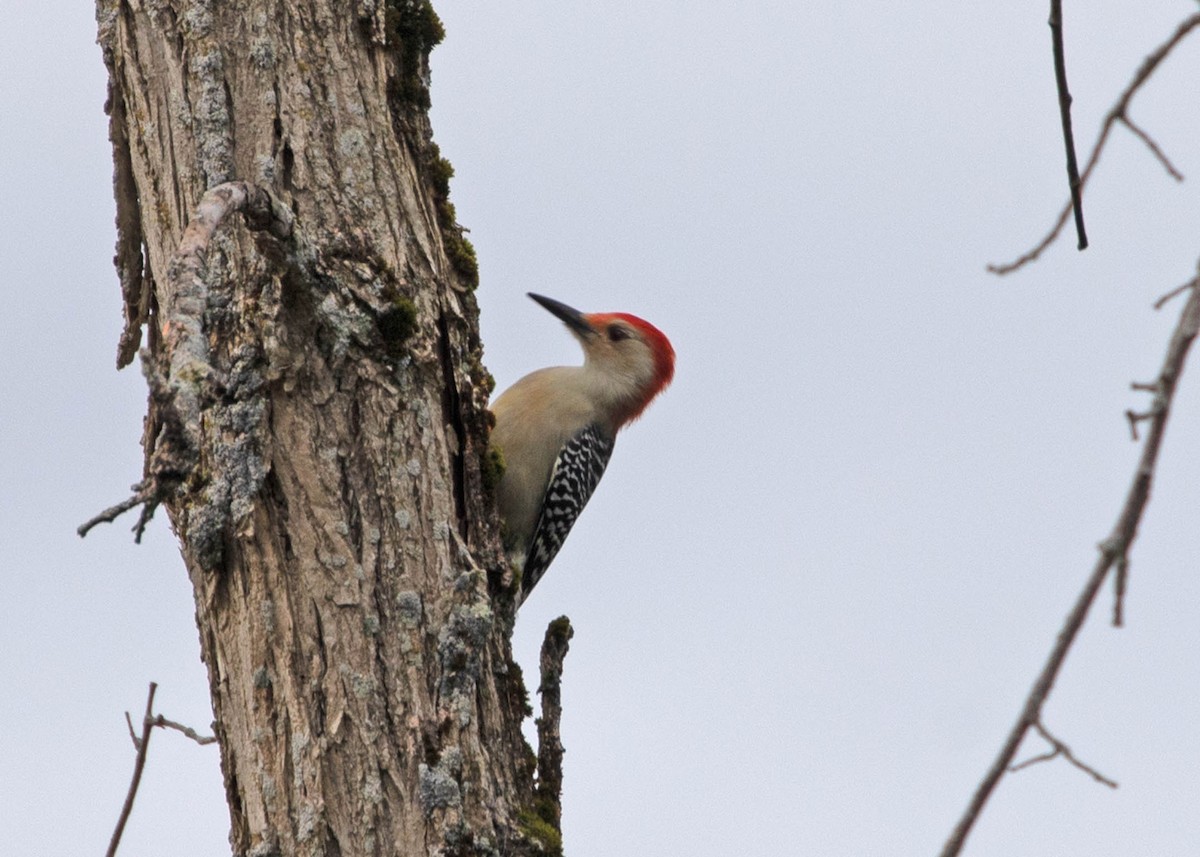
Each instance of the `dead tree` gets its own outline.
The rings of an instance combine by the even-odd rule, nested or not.
[[[496,475],[487,453],[487,397],[493,384],[480,359],[475,259],[448,199],[449,165],[439,154],[428,125],[428,53],[443,35],[429,0],[251,0],[235,4],[198,0],[97,0],[99,37],[108,71],[118,235],[116,257],[127,321],[117,357],[123,367],[140,354],[150,393],[143,439],[147,465],[132,497],[97,517],[97,522],[140,507],[139,531],[159,505],[170,515],[194,590],[202,656],[207,666],[231,819],[231,843],[235,855],[545,854],[557,852],[557,790],[534,789],[537,760],[519,731],[529,700],[509,646],[514,611],[488,488]]]

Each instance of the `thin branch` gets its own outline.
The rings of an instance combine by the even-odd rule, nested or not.
[[[1137,428],[1137,425],[1141,422],[1153,419],[1157,411],[1153,406],[1150,410],[1143,412],[1136,412],[1131,409],[1125,410],[1125,416],[1130,426],[1131,438],[1135,443],[1140,439]]]
[[[1174,165],[1151,136],[1127,116],[1122,116],[1118,119],[1145,144],[1160,162],[1169,175],[1178,182],[1184,181],[1184,176]]]
[[[1154,303],[1154,309],[1159,310],[1169,302],[1176,297],[1189,289],[1193,289],[1200,285],[1200,277],[1192,279],[1180,286],[1163,295]]]
[[[1128,558],[1123,555],[1116,562],[1114,578],[1114,599],[1112,625],[1119,628],[1124,626],[1124,601],[1127,588],[1129,564]]]
[[[1184,20],[1170,37],[1146,58],[1105,118],[1097,140],[1093,147],[1079,181],[1079,192],[1083,190],[1104,149],[1113,126],[1119,121],[1126,121],[1128,106],[1133,96],[1150,77],[1161,63],[1184,37],[1200,24],[1200,12]],[[999,275],[1007,274],[1019,269],[1035,259],[1058,238],[1074,206],[1069,201],[1061,212],[1050,230],[1037,245],[1011,263],[1001,264],[988,264],[987,271]]]
[[[111,523],[118,517],[133,508],[145,502],[150,495],[147,491],[135,485],[133,490],[137,492],[129,498],[104,510],[77,528],[77,533],[84,538],[90,530],[100,523]]]
[[[1066,744],[1050,733],[1039,721],[1032,726],[1052,746],[1051,750],[1009,767],[1008,772],[1016,772],[1040,763],[1049,761],[1060,756],[1064,758],[1071,764],[1086,773],[1100,783],[1114,789],[1118,788],[1118,783],[1100,774],[1097,770],[1078,759]]]
[[[1082,209],[1081,181],[1078,168],[1071,116],[1072,97],[1069,92],[1067,79],[1062,21],[1062,0],[1051,0],[1049,23],[1051,30],[1056,83],[1060,112],[1070,194],[1078,241],[1078,250],[1084,250],[1088,245]]]
[[[146,528],[153,517],[155,511],[161,500],[158,496],[148,497],[143,506],[137,521],[132,530],[135,535],[134,539],[136,544],[140,544]]]
[[[164,405],[164,429],[157,439],[148,463],[146,479],[136,487],[134,495],[95,516],[76,530],[82,538],[97,524],[111,521],[141,504],[144,508],[134,529],[139,542],[156,506],[170,497],[179,483],[193,472],[201,444],[201,411],[217,374],[209,359],[208,342],[203,325],[210,292],[204,276],[209,246],[216,232],[231,215],[241,212],[248,228],[268,232],[281,240],[293,235],[293,214],[266,190],[248,182],[235,181],[222,184],[207,191],[200,200],[167,267],[167,283],[160,296],[160,312],[163,319],[163,350],[161,362],[150,356],[144,357],[153,393]],[[166,368],[165,377],[160,375],[160,366]]]
[[[1163,391],[1161,379],[1149,384],[1134,382],[1130,385],[1132,390],[1153,394],[1153,399],[1148,409],[1140,413],[1129,408],[1125,412],[1125,416],[1129,424],[1132,440],[1136,442],[1140,439],[1137,427],[1139,423],[1154,419],[1164,406]]]
[[[152,725],[156,727],[173,729],[179,732],[196,743],[201,746],[215,743],[218,738],[214,735],[201,735],[192,728],[176,722],[167,719],[160,714],[155,717]]]
[[[1190,348],[1200,328],[1200,291],[1192,290],[1174,331],[1156,385],[1161,404],[1149,418],[1150,425],[1126,500],[1110,535],[1099,546],[1100,554],[1045,663],[1025,701],[1021,712],[995,760],[974,793],[965,811],[942,850],[941,857],[952,857],[959,854],[967,837],[1000,779],[1011,764],[1022,741],[1029,729],[1040,722],[1041,711],[1066,657],[1110,569],[1127,557],[1149,497],[1158,457],[1177,384]]]
[[[216,736],[202,736],[193,729],[153,713],[153,704],[158,684],[151,682],[142,723],[142,732],[140,738],[135,732],[130,714],[126,710],[125,718],[136,753],[136,758],[132,780],[105,857],[114,857],[119,846],[124,829],[130,816],[147,758],[149,738],[154,728],[169,728],[180,732],[198,744],[204,745],[216,742]]]
[[[1137,424],[1142,418],[1146,418],[1146,415],[1140,415],[1128,408],[1125,412],[1125,416],[1128,422],[1132,441],[1136,442],[1140,439],[1137,429]]]
[[[1099,782],[1113,789],[1118,788],[1118,783],[1104,776],[1090,766],[1078,759],[1072,752],[1068,746],[1048,731],[1040,721],[1033,726],[1042,737],[1052,745],[1056,753],[1060,754],[1076,767],[1088,774]]]
[[[140,749],[140,740],[135,732],[129,712],[125,711],[125,718],[128,728],[130,737],[136,752]]]
[[[153,729],[152,718],[153,701],[157,688],[157,683],[150,682],[141,737],[136,743],[137,753],[132,780],[123,807],[106,853],[106,857],[115,857],[123,832],[131,812],[145,764],[149,740]]]
[[[1059,750],[1055,748],[1040,754],[1039,754],[1019,763],[1014,764],[1008,767],[1008,772],[1014,773],[1037,764],[1055,759],[1059,754]]]

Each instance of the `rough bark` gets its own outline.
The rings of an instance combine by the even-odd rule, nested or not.
[[[255,0],[230,5],[204,0],[97,0],[99,39],[108,69],[118,235],[116,258],[127,320],[117,363],[130,363],[148,327],[142,359],[152,392],[144,437],[148,467],[138,498],[167,508],[193,585],[203,658],[208,668],[236,855],[525,854],[553,848],[520,820],[533,805],[535,761],[519,730],[529,702],[509,648],[513,610],[488,491],[486,400],[492,383],[480,361],[473,256],[447,200],[450,166],[437,154],[428,125],[428,52],[441,37],[440,24],[425,0]],[[204,229],[202,200],[242,212]]]
[[[540,659],[540,681],[538,690],[541,697],[541,715],[537,721],[538,743],[537,784],[534,809],[536,816],[553,832],[561,832],[561,809],[562,769],[564,750],[561,740],[560,724],[562,712],[561,695],[561,680],[563,664],[574,631],[567,617],[563,616],[551,623],[544,636]]]

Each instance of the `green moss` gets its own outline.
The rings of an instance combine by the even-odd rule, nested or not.
[[[479,270],[476,252],[470,241],[455,232],[456,228],[452,227],[444,231],[444,241],[448,257],[455,269],[464,279],[469,288],[473,289],[479,286]]]
[[[567,637],[568,639],[574,634],[568,617],[564,615],[559,617],[551,622],[548,627],[548,634],[552,634],[557,637]]]
[[[389,307],[377,317],[377,326],[387,351],[392,354],[399,354],[407,341],[417,330],[417,309],[412,300],[402,296],[393,296]]]
[[[533,711],[528,690],[525,684],[522,668],[514,661],[509,662],[509,673],[513,689],[519,689],[522,696],[522,709],[524,718],[532,715]],[[536,755],[527,742],[523,742],[527,756],[526,760],[531,777],[536,769],[537,759]]]
[[[481,458],[481,477],[484,490],[490,495],[495,491],[506,469],[506,464],[502,452],[497,448],[489,447]]]
[[[471,290],[479,285],[479,270],[476,252],[470,241],[464,237],[464,229],[458,224],[455,206],[449,201],[450,180],[456,172],[449,160],[443,157],[436,143],[430,141],[424,143],[421,159],[425,175],[430,183],[438,222],[446,255],[452,266]]]
[[[444,27],[429,0],[388,0],[385,11],[385,38],[399,60],[399,77],[389,81],[391,95],[410,107],[426,111],[430,105],[427,78],[427,64],[429,52],[446,37]]]
[[[544,853],[553,857],[562,857],[563,851],[561,832],[534,811],[530,810],[523,810],[517,815],[520,829],[527,839],[540,846]]]
[[[535,777],[537,766],[537,758],[536,754],[528,743],[523,741],[524,749],[524,769],[530,778]]]
[[[560,830],[560,808],[556,798],[539,793],[535,798],[533,805],[533,811],[538,817],[556,830]]]
[[[429,0],[388,0],[385,12],[386,18],[385,24],[388,41],[396,47],[407,51],[415,49],[427,52],[444,40],[446,34],[444,26]]]
[[[390,98],[404,106],[426,110],[431,106],[431,102],[427,86],[420,80],[412,77],[406,76],[402,77],[395,77],[388,81],[388,93]]]
[[[463,234],[464,230],[458,223],[455,206],[446,197],[449,191],[447,169],[452,176],[453,169],[449,162],[439,156],[432,161],[431,173],[436,192],[441,177],[445,176],[445,195],[439,191],[436,197],[438,219],[443,239],[443,245],[448,259],[470,289],[478,288],[479,283],[479,268],[476,252],[472,244]]]
[[[429,174],[436,194],[443,199],[449,196],[449,182],[455,173],[453,166],[450,161],[440,156],[437,146],[433,143],[432,148],[434,156],[430,165]]]

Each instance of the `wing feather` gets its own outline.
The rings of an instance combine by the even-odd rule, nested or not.
[[[578,517],[597,487],[613,451],[615,438],[602,431],[599,426],[592,424],[579,431],[564,445],[555,461],[528,549],[522,574],[519,603],[524,601],[554,559]]]

